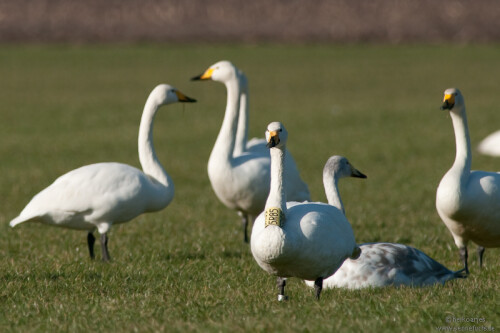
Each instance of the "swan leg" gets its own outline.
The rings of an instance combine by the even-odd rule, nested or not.
[[[108,249],[107,244],[108,244],[108,240],[107,233],[105,233],[101,235],[100,239],[102,255],[102,260],[106,262],[110,261],[110,258]]]
[[[288,299],[288,298],[289,297],[285,296],[284,292],[286,284],[286,278],[280,277],[278,277],[277,280],[277,286],[279,290],[278,299],[278,301],[284,301]]]
[[[468,254],[467,247],[465,246],[459,248],[459,253],[461,261],[463,262],[465,271],[467,275],[469,274],[468,265]]]
[[[480,245],[477,249],[477,253],[479,258],[479,263],[480,269],[482,269],[483,263],[483,257],[485,250],[485,248],[481,246]]]
[[[96,258],[95,257],[94,250],[95,238],[92,232],[89,232],[87,236],[87,240],[90,257],[92,259]]]
[[[242,224],[244,236],[244,242],[247,243],[248,243],[248,231],[247,233],[249,217],[248,214],[244,213],[245,212],[238,211],[238,215],[242,218]]]
[[[316,292],[316,299],[318,300],[320,299],[320,295],[323,288],[323,278],[319,277],[321,278],[317,278],[314,283],[314,287]]]

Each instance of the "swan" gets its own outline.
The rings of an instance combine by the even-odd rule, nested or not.
[[[286,188],[288,184],[283,177],[285,160],[285,148],[287,140],[287,131],[281,123],[273,122],[268,125],[266,136],[271,155],[271,188],[266,202],[265,209],[256,219],[253,226],[251,238],[251,252],[258,265],[267,272],[277,276],[278,287],[279,291],[278,300],[286,300],[284,292],[287,277],[294,277],[315,282],[316,298],[320,298],[323,280],[334,273],[347,258],[359,258],[360,250],[356,244],[353,232],[350,224],[341,210],[328,204],[312,202],[287,202]]]
[[[479,152],[485,155],[488,155],[496,157],[500,156],[500,130],[492,133],[482,140],[479,144],[477,148]]]
[[[244,72],[238,69],[237,69],[240,92],[239,99],[239,112],[237,129],[235,141],[235,146],[233,152],[233,156],[238,156],[247,151],[258,151],[260,150],[268,152],[266,145],[267,143],[265,139],[261,138],[253,138],[248,140],[249,97],[248,86],[248,80]]]
[[[247,226],[249,221],[263,211],[270,187],[270,157],[268,149],[248,148],[246,143],[246,115],[238,137],[239,147],[235,155],[236,139],[238,129],[240,109],[240,76],[237,68],[228,61],[220,61],[210,67],[202,74],[192,78],[192,80],[211,80],[224,83],[227,90],[227,104],[223,122],[209,159],[208,166],[208,174],[213,190],[220,201],[229,208],[237,211],[241,217],[245,242],[248,242]],[[310,200],[310,194],[307,186],[301,178],[297,167],[291,155],[287,152],[287,158],[289,162],[286,167],[285,175],[288,186],[287,195],[290,200],[299,201]],[[247,114],[246,107],[243,107],[243,114]]]
[[[158,211],[166,207],[174,197],[174,186],[170,177],[165,171],[157,158],[153,144],[153,121],[156,113],[160,106],[178,102],[195,102],[195,100],[186,96],[172,86],[165,84],[160,84],[153,89],[146,102],[140,124],[138,142],[139,158],[143,171],[128,165],[114,162],[93,164],[84,166],[71,171],[59,177],[49,186],[34,196],[20,214],[9,223],[11,227],[26,222],[36,222],[73,229],[88,230],[87,239],[90,257],[94,259],[94,245],[95,239],[93,232],[96,228],[100,234],[102,257],[103,261],[110,261],[107,245],[108,241],[107,233],[113,223],[124,223],[143,213],[148,212]]]
[[[401,244],[380,242],[376,243],[367,243],[359,245],[361,252],[360,258],[354,260],[350,259],[345,260],[341,267],[331,276],[323,281],[323,288],[340,288],[357,289],[371,287],[396,286],[404,285],[417,286],[424,286],[439,283],[443,284],[447,281],[456,278],[463,278],[462,271],[453,272],[448,269],[422,252],[412,247]],[[345,177],[356,177],[365,178],[367,177],[351,165],[347,158],[340,156],[333,156],[328,159],[323,171],[323,179],[325,190],[329,204],[335,206],[345,214],[344,207],[338,191],[338,180]],[[308,286],[313,287],[313,282],[305,281]]]
[[[455,272],[450,270],[421,251],[410,246],[394,243],[378,242],[376,243],[366,243],[359,246],[361,250],[361,254],[359,258],[355,260],[347,259],[339,269],[331,276],[324,280],[324,288],[328,289],[335,288],[360,289],[374,287],[399,286],[407,286],[420,287],[441,284],[453,279],[466,277],[463,273],[463,269]],[[312,287],[310,281],[305,282]]]
[[[468,255],[467,246],[469,241],[476,243],[478,247],[479,264],[482,268],[484,249],[500,247],[500,174],[495,172],[471,171],[471,147],[466,114],[466,110],[463,96],[458,89],[451,88],[444,91],[444,101],[441,109],[449,111],[454,129],[456,145],[456,156],[453,165],[441,180],[436,192],[436,207],[439,215],[453,236],[466,272],[469,273],[468,266]]]

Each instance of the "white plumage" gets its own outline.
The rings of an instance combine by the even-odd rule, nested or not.
[[[237,73],[240,93],[239,96],[239,109],[238,122],[233,155],[235,157],[240,155],[245,152],[252,151],[256,152],[261,151],[268,155],[268,150],[266,146],[266,140],[262,138],[253,138],[248,140],[249,107],[249,95],[248,80],[243,71],[237,69]]]
[[[453,272],[448,269],[419,250],[406,245],[389,243],[360,244],[361,254],[357,260],[347,259],[335,273],[323,281],[324,288],[342,288],[357,289],[371,287],[398,286],[402,285],[417,286],[423,286],[442,283],[455,278],[464,277],[461,271]],[[338,189],[338,180],[345,177],[355,177],[366,178],[366,176],[353,167],[345,157],[339,156],[333,156],[328,159],[323,171],[323,181],[329,204],[338,208],[344,213],[344,207]],[[306,285],[313,286],[312,282],[306,280]]]
[[[262,149],[262,145],[254,139],[247,143],[247,106],[246,102],[240,105],[240,78],[246,87],[246,78],[238,74],[238,70],[229,61],[221,61],[213,65],[202,74],[193,78],[193,80],[206,80],[211,79],[225,84],[227,91],[227,104],[223,122],[208,163],[208,174],[214,191],[221,202],[229,208],[237,211],[242,218],[244,233],[244,240],[248,242],[247,231],[248,220],[256,216],[263,211],[269,191],[270,181],[270,157],[267,149]],[[285,174],[287,185],[287,195],[290,200],[301,201],[310,200],[310,194],[307,186],[302,180],[291,154],[287,153],[288,162],[286,167]],[[240,114],[245,115],[244,119],[239,120]],[[248,93],[246,89],[245,91],[246,101],[248,98]]]
[[[479,143],[478,148],[477,148],[479,152],[485,155],[488,155],[496,157],[500,156],[500,130],[492,133],[485,138]]]
[[[303,203],[291,202],[287,204],[286,188],[288,184],[283,178],[283,172],[285,161],[285,147],[287,139],[287,132],[280,122],[269,123],[266,135],[271,154],[271,187],[265,207],[265,211],[258,216],[253,227],[251,241],[251,251],[256,261],[265,271],[278,277],[279,300],[284,299],[285,277],[296,277],[307,280],[315,281],[316,295],[319,300],[323,279],[331,275],[341,266],[345,259],[359,256],[359,249],[356,244],[351,225],[340,210],[333,206],[321,203]]]
[[[449,110],[454,129],[456,145],[456,157],[453,165],[442,179],[438,187],[436,197],[436,208],[442,220],[450,231],[459,250],[466,272],[469,273],[467,260],[468,256],[467,245],[470,240],[480,246],[478,250],[480,267],[482,264],[482,259],[484,248],[500,247],[500,174],[495,172],[471,171],[472,154],[464,100],[462,95],[458,89],[451,88],[444,91],[444,102],[442,109]]]
[[[108,261],[110,257],[107,248],[107,233],[112,224],[126,222],[143,213],[157,211],[166,207],[174,197],[174,188],[172,180],[162,167],[156,155],[153,144],[153,122],[155,114],[160,106],[177,102],[194,102],[195,100],[185,96],[173,87],[165,84],[161,84],[154,88],[148,98],[143,111],[139,132],[138,145],[140,161],[143,171],[128,165],[119,163],[101,163],[84,166],[66,173],[57,179],[49,186],[36,195],[32,199],[19,215],[9,223],[11,227],[26,222],[36,222],[73,229],[88,230],[88,241],[90,256],[94,259],[94,252],[93,247],[95,240],[93,232],[96,228],[101,235],[101,244],[103,260]]]
[[[324,288],[340,288],[357,289],[373,287],[398,286],[407,286],[420,287],[438,284],[443,284],[447,281],[458,278],[465,278],[461,271],[453,272],[421,251],[407,245],[390,243],[378,242],[380,243],[369,243],[360,245],[361,253],[360,257],[355,260],[347,259],[339,269],[331,276],[324,280]],[[306,281],[309,286],[312,286],[312,282]]]

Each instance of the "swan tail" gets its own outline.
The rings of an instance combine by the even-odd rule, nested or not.
[[[18,216],[12,220],[11,220],[9,224],[12,228],[19,224],[26,222],[27,222],[33,219],[33,217]]]
[[[457,271],[452,272],[452,278],[467,278],[468,276],[468,275],[465,268],[462,269]]]

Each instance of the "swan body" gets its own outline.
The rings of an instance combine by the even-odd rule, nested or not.
[[[500,156],[500,130],[492,133],[485,138],[481,141],[477,148],[479,152],[485,155],[488,155],[496,157]]]
[[[271,148],[271,189],[265,207],[265,211],[259,215],[255,221],[252,231],[251,244],[251,251],[258,265],[268,273],[278,276],[279,300],[285,299],[284,290],[286,277],[294,277],[314,281],[316,289],[316,295],[318,300],[321,292],[323,279],[331,275],[341,266],[345,259],[359,257],[359,252],[350,223],[339,209],[328,204],[308,202],[300,203],[296,202],[286,203],[286,188],[288,184],[283,178],[285,158],[285,147],[288,133],[280,122],[274,122],[269,124],[266,136]]]
[[[331,276],[324,280],[323,284],[324,288],[337,288],[358,289],[374,287],[399,286],[407,286],[420,287],[441,284],[453,279],[466,277],[462,270],[455,272],[451,271],[419,250],[409,246],[401,244],[379,242],[379,243],[360,244],[361,254],[357,260],[347,259],[337,271]],[[310,280],[305,282],[312,287]]]
[[[495,172],[471,171],[471,148],[464,99],[459,90],[452,88],[445,91],[444,103],[442,109],[449,110],[454,129],[456,145],[456,155],[454,163],[442,179],[438,187],[436,195],[436,207],[439,215],[451,233],[458,248],[467,273],[469,272],[467,260],[468,256],[467,249],[468,242],[472,241],[478,245],[479,262],[481,267],[484,248],[500,247],[500,174]]]
[[[334,274],[323,281],[323,288],[340,288],[357,289],[371,287],[398,286],[402,285],[423,286],[442,283],[455,278],[464,277],[461,271],[453,272],[448,269],[419,250],[406,245],[389,243],[370,243],[360,245],[361,253],[360,257],[356,259],[347,259]],[[323,171],[323,182],[329,204],[336,207],[345,214],[344,207],[338,189],[338,182],[341,178],[350,177],[367,178],[344,157],[340,156],[333,156],[328,159]],[[305,281],[308,286],[313,287],[313,282]]]
[[[270,188],[270,168],[271,162],[268,149],[263,149],[260,141],[252,140],[248,143],[246,142],[247,132],[247,110],[245,104],[241,105],[240,100],[240,83],[247,79],[240,75],[236,67],[227,61],[220,61],[210,67],[202,74],[193,78],[193,80],[212,80],[224,83],[227,90],[227,104],[223,122],[208,163],[208,174],[213,190],[220,201],[229,208],[237,211],[242,217],[245,243],[248,241],[247,230],[248,221],[263,211]],[[290,200],[299,201],[310,200],[310,194],[307,186],[301,178],[297,167],[291,156],[287,151],[287,163],[285,174],[287,185],[287,196]],[[240,120],[242,114],[246,116]]]
[[[143,171],[125,164],[111,162],[87,165],[71,171],[61,176],[50,185],[36,195],[32,199],[17,217],[10,222],[11,227],[26,222],[37,222],[67,228],[89,231],[88,240],[90,256],[94,258],[93,246],[95,239],[92,233],[96,228],[101,235],[102,259],[106,261],[110,259],[107,247],[107,232],[113,224],[126,222],[143,213],[157,211],[164,208],[172,201],[174,194],[174,186],[170,177],[165,171],[158,160],[153,145],[153,122],[155,114],[160,106],[177,102],[195,102],[192,98],[187,97],[171,86],[163,84],[157,86],[150,94],[145,106],[140,125],[138,144],[140,161]]]

